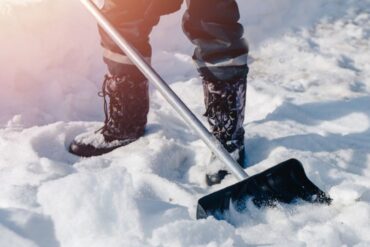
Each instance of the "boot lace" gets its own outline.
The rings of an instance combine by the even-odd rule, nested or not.
[[[215,136],[221,139],[221,141],[226,141],[222,139],[227,139],[227,137],[231,137],[234,131],[235,127],[233,123],[236,119],[236,113],[235,104],[234,100],[235,96],[230,90],[225,90],[225,93],[216,91],[210,92],[209,101],[204,116],[208,117],[208,122],[209,120],[210,125],[214,127],[213,134],[214,132]]]
[[[104,124],[101,128],[95,131],[95,133],[103,132],[108,129],[108,125],[111,121],[115,121],[109,113],[108,107],[107,96],[111,99],[114,99],[115,95],[114,95],[110,92],[107,89],[107,85],[110,81],[115,80],[120,80],[116,77],[113,77],[106,75],[102,85],[102,89],[99,93],[98,91],[98,96],[103,98],[104,104],[104,113],[105,117]],[[110,108],[119,108],[119,105],[117,100],[111,100],[110,103]]]
[[[206,97],[206,111],[204,116],[206,116],[211,127],[214,135],[223,145],[229,152],[233,152],[237,149],[241,149],[244,142],[244,131],[242,124],[244,118],[245,92],[245,88],[243,88],[244,81],[242,80],[233,83],[213,82],[205,81],[206,91],[208,95]]]

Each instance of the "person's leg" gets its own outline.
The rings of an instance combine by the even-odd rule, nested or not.
[[[144,57],[150,61],[152,52],[151,46],[149,42],[149,36],[152,29],[159,21],[160,15],[146,15],[148,8],[148,1],[144,0],[106,0],[101,12],[106,16],[106,17],[115,27],[129,43],[133,45],[141,54]],[[99,31],[101,38],[101,44],[103,48],[103,57],[106,64],[111,75],[121,76],[134,73],[136,76],[141,75],[138,70],[109,36],[99,26]]]
[[[131,44],[149,61],[151,60],[152,50],[149,40],[149,36],[154,26],[159,22],[160,16],[171,13],[178,10],[181,6],[183,0],[106,0],[102,11],[110,22],[114,25],[126,40]],[[127,74],[127,71],[131,71],[136,69],[136,66],[134,66],[110,37],[100,28],[99,28],[104,55],[104,60],[111,74]]]
[[[104,125],[100,130],[92,133],[85,133],[76,137],[70,147],[70,152],[80,156],[86,157],[104,154],[117,148],[128,144],[136,140],[144,134],[149,106],[148,81],[121,50],[100,27],[99,29],[103,50],[104,62],[107,64],[109,73],[105,78],[101,94],[104,98],[105,102],[104,107],[106,117]],[[157,6],[156,0],[105,0],[102,11],[109,21],[113,24],[126,40],[130,43],[146,58],[150,61],[151,57],[151,47],[149,41],[149,35],[153,27],[158,23],[160,16],[176,9],[180,8],[182,0],[172,0],[171,4],[161,6]],[[105,99],[109,97],[109,104]]]
[[[248,70],[247,61],[248,47],[246,42],[243,38],[243,28],[239,21],[239,10],[235,0],[187,0],[188,8],[183,19],[183,28],[185,33],[196,47],[193,58],[197,65],[199,73],[203,79],[205,97],[206,111],[205,115],[208,119],[213,133],[229,152],[238,160],[239,164],[243,165],[244,159],[244,131],[243,127],[245,106],[246,90],[246,81]],[[227,173],[227,169],[221,164],[218,165],[214,157],[208,168],[207,183],[211,185],[220,182]]]
[[[104,62],[107,64],[109,73],[105,78],[103,85],[101,94],[104,98],[104,108],[106,117],[104,125],[100,130],[92,133],[85,133],[76,137],[70,147],[70,152],[80,156],[86,157],[103,154],[130,143],[136,140],[144,134],[149,106],[148,81],[136,67],[131,62],[120,49],[100,27],[99,29],[103,50]],[[124,37],[130,43],[145,57],[150,61],[151,59],[151,47],[149,41],[149,35],[153,27],[158,23],[160,16],[174,11],[180,8],[182,0],[105,0],[102,12]],[[107,96],[109,99],[109,105],[106,99]],[[163,1],[169,2],[163,5]]]
[[[246,72],[248,48],[247,44],[243,36],[244,30],[242,25],[238,22],[240,17],[238,6],[235,0],[187,0],[188,8],[183,18],[183,30],[188,37],[196,47],[193,58],[197,65],[200,73],[203,77],[211,80],[226,81],[246,76]]]

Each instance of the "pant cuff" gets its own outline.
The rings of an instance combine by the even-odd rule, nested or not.
[[[116,63],[128,65],[134,65],[130,59],[129,58],[129,57],[124,54],[117,53],[112,51],[108,49],[103,47],[103,56],[104,58],[114,62]],[[151,62],[151,58],[147,57],[145,58],[144,59],[150,64]]]

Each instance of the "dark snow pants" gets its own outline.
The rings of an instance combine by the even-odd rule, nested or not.
[[[196,47],[193,58],[202,77],[208,80],[226,81],[246,76],[247,70],[247,59],[248,47],[243,37],[243,28],[239,21],[239,10],[235,0],[186,0],[188,8],[183,17],[183,29],[185,33],[191,41]],[[159,22],[160,16],[168,14],[176,11],[181,7],[183,0],[106,0],[102,10],[105,15],[131,44],[145,57],[150,61],[152,52],[149,40],[149,36],[152,29]],[[110,73],[114,75],[119,75],[125,73],[133,67],[130,61],[108,36],[105,32],[100,29],[104,51],[104,60],[108,66]]]

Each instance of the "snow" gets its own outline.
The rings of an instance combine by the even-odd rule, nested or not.
[[[291,157],[301,160],[310,179],[334,199],[332,206],[319,206],[300,202],[296,205],[286,205],[260,210],[249,204],[245,214],[231,212],[230,221],[195,220],[197,198],[237,182],[231,175],[222,185],[207,188],[204,181],[205,165],[209,158],[210,152],[194,133],[190,130],[155,90],[151,88],[151,108],[146,135],[133,143],[103,156],[90,158],[77,158],[65,149],[76,135],[99,128],[104,117],[101,98],[97,96],[105,72],[95,22],[77,0],[0,0],[1,53],[0,98],[0,246],[64,246],[247,246],[251,245],[284,246],[370,246],[370,134],[370,1],[334,0],[295,1],[291,0],[239,1],[242,19],[251,48],[247,111],[245,124],[249,166],[246,171],[253,175]],[[192,46],[180,30],[182,7],[180,12],[163,18],[152,34],[154,50],[153,64],[200,119],[204,110],[201,84],[191,59]]]

